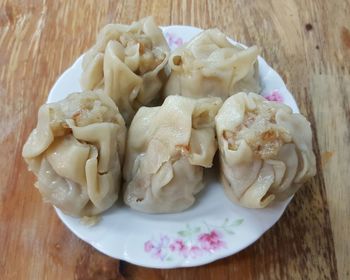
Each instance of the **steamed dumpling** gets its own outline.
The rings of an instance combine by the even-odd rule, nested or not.
[[[276,199],[284,199],[295,193],[305,180],[315,175],[316,171],[314,154],[312,150],[312,135],[310,124],[302,115],[293,113],[288,106],[266,100],[262,97],[254,93],[245,93],[241,92],[227,99],[217,114],[215,121],[220,153],[221,171],[221,178],[227,195],[233,201],[249,208],[264,208]]]
[[[217,149],[214,127],[214,118],[222,102],[219,98],[208,98],[196,100],[179,96],[168,96],[162,106],[153,108],[143,107],[139,109],[134,118],[129,129],[125,163],[123,171],[125,181],[124,200],[127,205],[139,211],[153,213],[179,212],[191,206],[195,200],[195,196],[203,187],[203,167],[211,168],[214,155]]]
[[[114,100],[126,122],[129,123],[139,107],[143,105],[148,105],[155,101],[159,98],[159,93],[166,79],[166,75],[164,70],[168,60],[169,54],[169,48],[161,30],[156,26],[152,17],[147,17],[137,22],[133,22],[131,25],[115,24],[108,24],[101,30],[97,38],[96,44],[85,54],[83,61],[83,71],[81,79],[81,85],[84,90],[89,90],[99,88],[103,88],[105,93]]]
[[[165,89],[165,95],[180,95],[194,98],[198,98],[211,96],[220,97],[224,100],[235,93],[242,91],[250,91],[259,92],[260,90],[257,59],[259,52],[256,46],[245,49],[239,46],[234,45],[229,42],[224,34],[217,29],[210,29],[202,32],[188,43],[174,51],[169,58],[169,64],[171,69],[171,73]]]
[[[107,209],[117,200],[121,182],[121,164],[124,156],[126,129],[123,119],[114,103],[109,97],[98,91],[73,93],[63,100],[55,103],[41,105],[39,110],[37,127],[32,131],[23,148],[22,155],[27,163],[29,168],[37,177],[36,185],[45,200],[51,203],[66,213],[75,216],[89,216],[98,214]]]

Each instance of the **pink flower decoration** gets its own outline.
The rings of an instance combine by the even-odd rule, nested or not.
[[[185,229],[177,232],[178,237],[173,237],[166,235],[161,235],[157,238],[153,238],[144,243],[144,251],[154,258],[164,261],[171,261],[180,257],[185,259],[190,258],[196,258],[223,248],[227,247],[223,239],[225,234],[233,234],[232,229],[233,226],[237,226],[241,224],[243,220],[242,219],[229,223],[229,219],[226,218],[221,226],[209,225],[204,222],[207,227],[196,226],[194,227],[187,224]],[[202,228],[205,232],[200,234]]]
[[[199,242],[202,249],[207,251],[211,251],[211,252],[224,247],[226,246],[225,241],[224,243],[221,239],[221,235],[215,230],[213,230],[209,233],[205,233],[200,235],[198,239]]]
[[[153,243],[149,240],[144,244],[144,249],[146,252],[150,252],[154,247]]]
[[[189,254],[189,250],[188,246],[184,243],[184,241],[180,239],[176,239],[174,242],[169,245],[169,249],[173,252],[176,251],[185,257],[187,257]]]
[[[180,37],[178,37],[174,34],[169,32],[168,31],[165,35],[166,38],[170,47],[172,48],[176,47],[175,48],[180,46],[184,43],[182,38]]]
[[[283,102],[283,98],[281,94],[278,90],[273,90],[270,94],[266,95],[265,98],[266,99],[270,101],[281,102]]]
[[[162,260],[166,257],[166,253],[165,255],[164,251],[167,247],[169,243],[169,239],[167,236],[163,235],[164,236],[161,236],[159,241],[156,243],[150,240],[146,241],[144,245],[144,250],[152,255],[153,257],[158,258]]]
[[[176,240],[172,243],[169,245],[169,249],[172,251],[178,251],[183,252],[188,250],[187,246],[186,245],[183,240],[179,239]]]
[[[182,45],[183,45],[183,41],[182,38],[178,37],[180,38],[177,38],[174,42],[174,44],[178,47]]]
[[[178,239],[169,245],[169,247],[170,251],[179,253],[181,255],[186,258],[189,257],[195,258],[201,255],[202,255],[202,249],[198,246],[194,245],[190,246],[190,247],[186,245],[184,241],[180,239]]]
[[[200,247],[196,246],[191,246],[189,251],[189,255],[193,258],[195,258],[202,255],[202,249]]]

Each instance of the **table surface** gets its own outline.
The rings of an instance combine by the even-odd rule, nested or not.
[[[1,100],[0,123],[0,274],[3,279],[225,279],[350,279],[349,253],[350,249],[350,188],[349,184],[350,134],[350,1],[313,1],[281,0],[251,1],[247,0],[231,1],[82,1],[12,1],[0,0],[0,96]],[[312,122],[314,150],[317,158],[317,175],[298,192],[279,222],[254,244],[237,254],[201,267],[169,270],[147,269],[109,258],[78,239],[61,223],[51,206],[43,203],[40,194],[33,186],[34,176],[28,172],[21,156],[22,145],[35,124],[37,111],[57,78],[83,52],[93,44],[97,31],[107,23],[116,22],[128,23],[148,15],[153,15],[159,25],[185,24],[204,28],[217,27],[234,39],[248,45],[257,44],[262,48],[262,55],[272,67],[278,71],[295,97],[302,113]]]

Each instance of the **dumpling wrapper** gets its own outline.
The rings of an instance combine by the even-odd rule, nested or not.
[[[139,211],[151,213],[166,213],[183,211],[194,203],[196,194],[204,187],[203,180],[203,167],[208,168],[212,166],[213,158],[217,149],[214,127],[214,119],[217,112],[222,103],[220,98],[206,98],[196,100],[179,96],[168,96],[162,106],[153,108],[143,107],[136,113],[128,132],[128,140],[123,174],[126,182],[124,188],[124,200],[127,205]]]
[[[101,91],[74,93],[61,101],[54,103],[42,105],[39,110],[37,127],[32,131],[23,147],[22,155],[28,164],[29,169],[34,172],[37,177],[36,186],[42,194],[44,200],[51,203],[69,215],[78,216],[89,216],[98,214],[111,207],[118,197],[121,181],[121,166],[124,155],[126,130],[124,121],[113,101]]]
[[[260,50],[255,46],[245,49],[239,46],[231,44],[223,33],[217,29],[210,29],[202,32],[186,44],[177,49],[170,55],[169,62],[171,73],[165,88],[165,95],[180,95],[194,98],[211,97],[219,97],[224,100],[235,93],[242,91],[247,91],[260,92],[260,87],[257,58]]]
[[[310,124],[301,114],[293,114],[291,109],[285,105],[269,101],[254,93],[246,93],[242,92],[227,98],[217,115],[215,121],[220,154],[221,171],[221,178],[227,195],[234,202],[249,208],[262,208],[267,206],[276,199],[285,199],[295,193],[305,180],[315,175],[316,171],[315,157],[312,148],[312,134]]]
[[[102,88],[107,95],[111,97],[118,107],[127,124],[131,122],[133,116],[140,106],[149,105],[156,102],[160,97],[160,91],[167,77],[165,69],[167,64],[170,52],[169,48],[161,30],[156,25],[152,17],[146,17],[137,22],[133,22],[131,25],[117,24],[109,24],[102,28],[97,37],[95,45],[84,55],[83,62],[83,71],[81,79],[81,85],[84,90],[89,90]]]

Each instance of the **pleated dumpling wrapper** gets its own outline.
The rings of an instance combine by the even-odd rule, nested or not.
[[[149,105],[156,101],[160,96],[160,91],[167,78],[165,69],[169,56],[169,48],[161,30],[155,23],[152,17],[147,17],[137,22],[133,22],[131,25],[117,24],[109,24],[102,28],[98,36],[95,44],[84,56],[82,65],[83,71],[81,78],[81,85],[83,89],[88,90],[99,88],[103,88],[105,93],[114,100],[126,122],[130,123],[135,113],[140,106],[145,105]]]
[[[315,158],[312,148],[312,134],[310,123],[300,114],[295,113],[286,105],[269,101],[254,93],[245,93],[241,92],[227,99],[216,116],[216,129],[220,152],[221,178],[227,195],[232,201],[249,208],[264,208],[276,199],[282,200],[295,193],[302,184],[316,173]]]
[[[128,139],[125,162],[123,172],[125,181],[124,190],[124,200],[127,205],[139,211],[151,213],[159,213],[180,212],[191,206],[195,200],[195,195],[204,188],[203,179],[203,167],[211,168],[214,155],[217,149],[217,143],[215,138],[214,119],[217,112],[222,103],[220,98],[206,98],[197,100],[179,96],[168,96],[161,107],[141,107],[134,117],[128,132]]]
[[[37,127],[32,131],[23,148],[22,154],[30,169],[37,177],[36,186],[42,195],[44,200],[54,205],[67,214],[80,217],[97,215],[112,206],[117,199],[121,183],[121,166],[125,150],[125,144],[126,130],[124,121],[113,101],[102,92],[96,91],[73,93],[59,102],[42,105],[39,109]]]
[[[247,91],[260,92],[260,85],[257,58],[260,50],[255,46],[246,49],[237,45],[230,43],[222,32],[217,29],[210,29],[202,32],[186,44],[175,50],[171,55],[169,59],[169,63],[171,70],[170,76],[165,88],[165,95],[180,95],[194,98],[209,97],[213,96],[220,97],[224,100],[235,93],[242,91]]]

